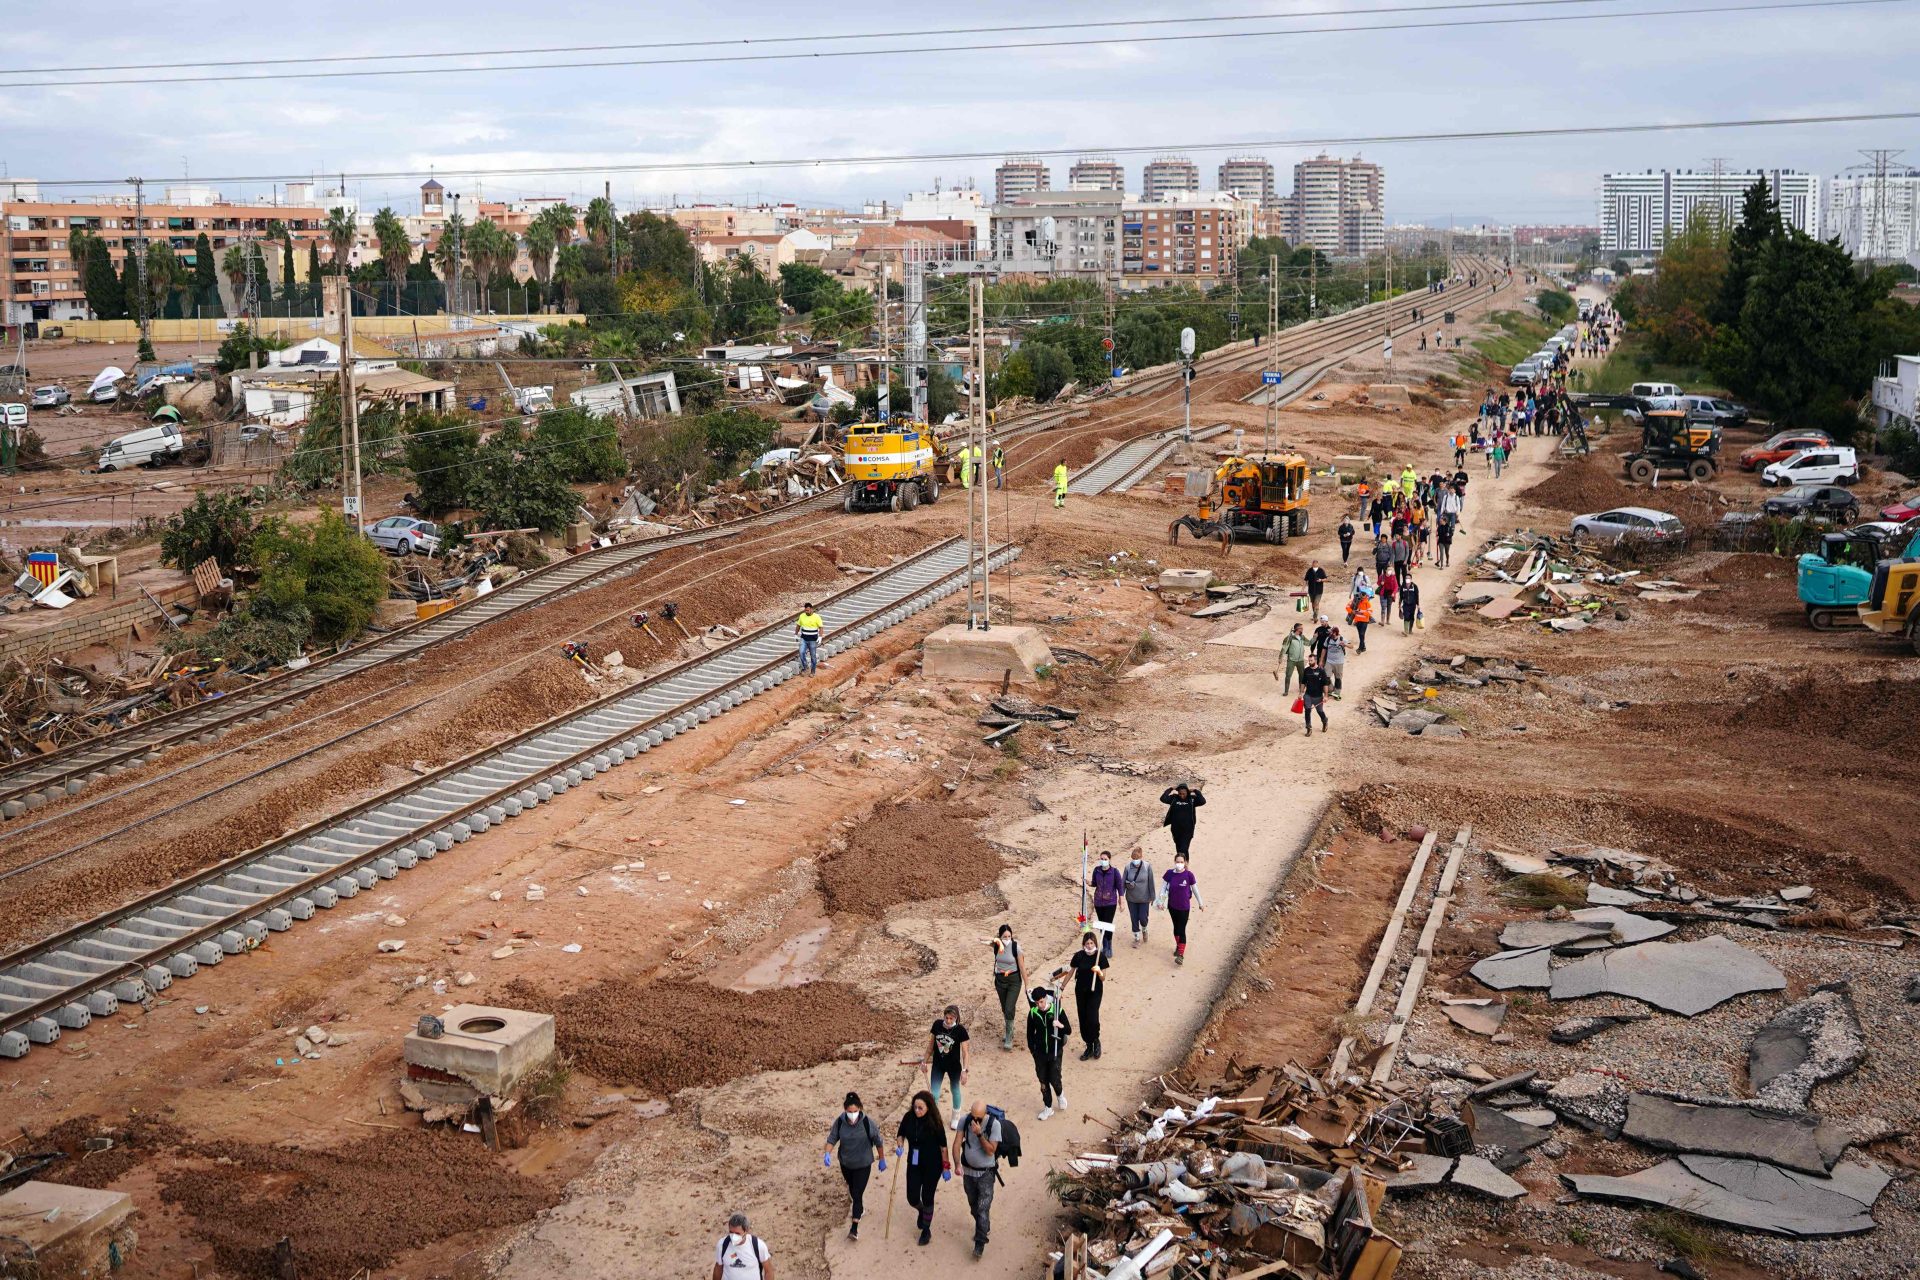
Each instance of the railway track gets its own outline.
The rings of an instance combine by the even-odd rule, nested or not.
[[[791,635],[784,619],[311,825],[0,958],[0,1056],[16,1058],[130,1002],[139,1002],[208,966],[252,950],[265,940],[596,776],[796,676]],[[818,607],[828,624],[827,656],[864,641],[964,587],[967,557],[964,541],[950,538],[839,593]],[[1019,554],[1018,547],[1001,547],[994,560],[1002,565]]]

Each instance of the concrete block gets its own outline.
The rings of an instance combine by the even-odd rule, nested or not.
[[[34,1261],[34,1274],[42,1276],[103,1277],[129,1262],[138,1236],[130,1222],[135,1207],[130,1194],[36,1181],[27,1181],[0,1198],[0,1221],[5,1221],[7,1233],[23,1242]]]
[[[1355,474],[1365,477],[1370,477],[1376,465],[1374,457],[1367,455],[1335,455],[1331,460],[1331,465],[1341,474]]]
[[[488,1006],[458,1005],[441,1015],[446,1032],[438,1038],[423,1037],[417,1031],[409,1033],[402,1043],[408,1078],[431,1100],[453,1104],[474,1101],[481,1094],[509,1097],[517,1083],[552,1059],[555,1049],[555,1020],[552,1015]]]
[[[1214,573],[1208,569],[1163,569],[1159,577],[1158,585],[1163,590],[1186,591],[1204,591],[1214,580]]]
[[[927,637],[923,647],[923,671],[929,678],[965,682],[999,682],[1008,671],[1014,683],[1036,684],[1040,667],[1052,664],[1052,653],[1037,627],[1003,626],[984,631],[970,631],[962,624],[953,624],[940,628]]]

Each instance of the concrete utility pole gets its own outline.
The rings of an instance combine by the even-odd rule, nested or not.
[[[352,288],[350,280],[343,274],[338,280],[340,319],[340,382],[343,459],[343,512],[351,521],[356,532],[364,533],[357,399],[353,373]]]
[[[969,558],[967,618],[969,630],[989,630],[991,626],[991,541],[988,497],[991,491],[982,466],[973,466],[974,485],[966,491],[968,504]],[[984,331],[984,276],[975,273],[969,280],[969,359],[970,365],[969,428],[964,438],[968,449],[977,451],[981,462],[987,459],[986,353]]]
[[[450,318],[458,312],[461,258],[460,224],[456,221],[452,223],[453,233],[452,261],[449,298],[446,310]],[[450,217],[456,220],[459,216],[460,193],[452,193],[453,210]]]
[[[890,421],[891,345],[889,289],[889,265],[883,261],[880,270],[879,304],[880,308],[881,352],[880,380],[876,392],[876,415],[879,422],[886,423]]]
[[[148,280],[148,262],[144,223],[144,179],[135,177],[128,180],[134,186],[136,206],[135,222],[136,242],[136,278],[138,283],[137,318],[140,341],[143,347],[151,350],[150,317],[150,294]]]
[[[1317,270],[1318,250],[1310,245],[1310,279],[1309,302],[1309,320],[1317,318]]]
[[[930,424],[928,400],[929,393],[925,369],[927,356],[926,293],[927,262],[914,256],[912,246],[908,246],[903,260],[906,340],[905,345],[905,375],[908,385],[913,420]]]
[[[1270,380],[1266,386],[1265,407],[1266,411],[1263,438],[1263,453],[1272,456],[1278,452],[1279,378],[1284,374],[1280,368],[1277,348],[1279,279],[1277,254],[1270,254],[1268,268],[1267,311],[1267,331],[1265,340],[1268,346],[1267,372]]]

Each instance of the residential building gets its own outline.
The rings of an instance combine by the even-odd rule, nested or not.
[[[668,208],[655,211],[685,228],[690,236],[772,236],[781,232],[775,212],[772,208],[744,208],[731,205],[700,204],[684,208]]]
[[[1230,158],[1219,166],[1217,188],[1222,191],[1263,206],[1272,205],[1277,199],[1274,165],[1264,157],[1250,156]]]
[[[1122,209],[1122,279],[1127,287],[1144,287],[1172,283],[1211,284],[1233,273],[1238,250],[1252,233],[1255,206],[1225,193],[1190,192],[1171,200],[1127,200]]]
[[[1600,228],[1591,225],[1562,224],[1558,225],[1522,225],[1511,228],[1512,242],[1517,246],[1554,243],[1582,243],[1600,238]],[[1503,233],[1498,228],[1469,228],[1462,230],[1461,234],[1496,237]]]
[[[90,232],[105,242],[117,272],[123,268],[128,250],[139,242],[133,196],[129,194],[61,201],[8,198],[0,204],[0,324],[94,318],[85,301],[80,269],[69,253],[69,238],[76,229]],[[325,208],[276,205],[266,200],[232,203],[203,188],[173,190],[184,202],[156,201],[145,202],[143,231],[148,243],[167,243],[182,262],[193,266],[198,235],[205,233],[217,257],[247,238],[261,239],[275,220],[287,227],[301,255],[307,242],[325,242]],[[38,195],[30,180],[10,180],[3,190]],[[262,245],[270,277],[277,275],[281,255]]]
[[[1296,240],[1296,225],[1299,205],[1295,195],[1279,196],[1259,210],[1254,234],[1264,237],[1282,239],[1290,241]]]
[[[1169,155],[1156,158],[1148,163],[1143,170],[1142,197],[1149,201],[1162,200],[1172,192],[1200,190],[1198,166],[1186,156]]]
[[[1035,157],[1009,157],[995,170],[995,190],[994,201],[996,205],[1006,203],[1015,197],[1049,189],[1051,185],[1049,169],[1045,163]]]
[[[1118,272],[1122,194],[1103,190],[1034,192],[993,208],[991,252],[1004,273],[1029,272],[1054,278],[1116,279]]]
[[[909,225],[933,225],[945,231],[947,223],[964,223],[970,230],[969,239],[977,245],[984,245],[990,242],[992,215],[980,191],[969,187],[908,194],[900,208],[897,222]]]
[[[800,260],[799,254],[807,253],[817,261],[830,247],[829,240],[809,230],[800,229],[778,233],[735,235],[716,235],[694,234],[689,237],[702,262],[711,265],[732,265],[736,259],[747,258],[766,276],[777,277],[780,267]]]
[[[1884,262],[1908,260],[1920,254],[1920,171],[1887,172],[1884,177],[1859,172],[1833,178],[1823,221],[1825,233],[1838,236],[1843,246],[1855,257]]]
[[[1294,165],[1293,232],[1287,238],[1294,244],[1309,244],[1330,255],[1362,255],[1378,251],[1385,246],[1384,199],[1384,170],[1380,165],[1358,159],[1347,160],[1321,155]]]
[[[1109,156],[1085,156],[1078,159],[1069,169],[1067,188],[1076,191],[1101,191],[1124,193],[1126,188],[1125,170],[1122,165]]]
[[[1910,427],[1920,420],[1920,355],[1899,355],[1883,363],[1872,387],[1872,401],[1875,411],[1875,425],[1878,430],[1901,422]]]
[[[1684,229],[1697,211],[1703,210],[1726,226],[1736,225],[1747,190],[1764,178],[1779,201],[1784,222],[1816,238],[1822,234],[1822,182],[1816,175],[1777,169],[1742,171],[1653,170],[1603,175],[1599,215],[1602,254],[1657,254],[1664,246],[1668,233]]]

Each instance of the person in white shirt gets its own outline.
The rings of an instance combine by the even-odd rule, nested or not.
[[[728,1231],[718,1240],[711,1280],[774,1280],[774,1271],[767,1246],[760,1238],[750,1232],[748,1219],[744,1213],[734,1213],[729,1220]]]

